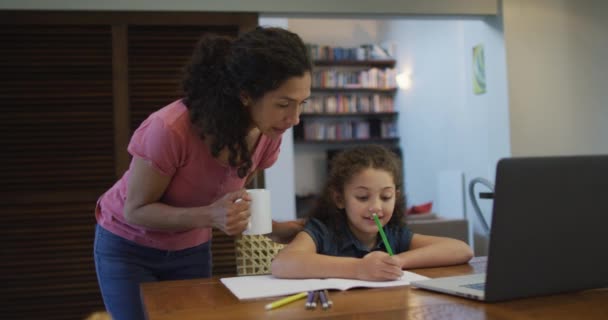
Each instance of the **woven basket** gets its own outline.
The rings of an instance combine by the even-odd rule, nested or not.
[[[270,265],[273,258],[284,246],[273,241],[267,237],[262,235],[244,235],[241,237],[236,239],[235,242],[236,266],[238,275],[249,275],[270,274]]]

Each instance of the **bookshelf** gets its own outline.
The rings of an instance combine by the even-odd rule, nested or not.
[[[349,60],[316,60],[313,75],[313,85],[311,99],[302,112],[300,124],[294,129],[294,140],[295,144],[330,142],[356,142],[367,143],[385,140],[390,141],[398,140],[396,121],[398,114],[395,110],[394,103],[394,97],[396,90],[394,65],[396,60]]]
[[[399,141],[397,126],[398,111],[394,104],[394,97],[397,92],[395,67],[396,61],[389,56],[375,57],[371,51],[371,45],[354,48],[338,48],[310,45],[311,55],[313,57],[315,66],[313,71],[311,97],[308,103],[303,109],[299,123],[294,129],[294,150],[296,154],[296,167],[301,168],[312,167],[317,168],[314,178],[306,177],[309,185],[321,185],[326,174],[327,163],[320,163],[323,158],[326,162],[329,154],[359,144],[381,144],[393,149],[398,149]],[[296,186],[296,204],[298,216],[302,216],[313,202],[318,190],[313,187],[300,188],[299,193]],[[308,165],[299,161],[313,161],[315,165]],[[309,180],[319,181],[314,183]]]

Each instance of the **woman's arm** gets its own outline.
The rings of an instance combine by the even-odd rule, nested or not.
[[[372,252],[361,259],[348,257],[338,257],[320,254],[316,253],[316,245],[310,236],[305,232],[300,232],[291,243],[277,254],[273,261],[271,266],[272,274],[277,277],[284,278],[346,278],[366,280],[393,280],[399,278],[402,273],[401,269],[396,259],[383,252]]]
[[[305,220],[299,218],[298,220],[277,222],[273,220],[272,225],[272,233],[267,236],[275,242],[283,244],[287,244],[291,242],[294,238],[303,228],[305,224]]]
[[[170,206],[159,201],[171,181],[171,177],[162,175],[143,159],[136,157],[132,165],[127,190],[127,198],[125,202],[124,215],[127,222],[137,225],[160,230],[177,231],[203,227],[215,227],[230,235],[238,234],[246,229],[249,216],[249,197],[243,189],[226,195],[209,206],[195,207],[178,207]],[[248,201],[233,202],[240,198]]]
[[[465,242],[455,239],[444,237],[429,236],[418,234],[414,234],[411,241],[409,250],[396,255],[402,269],[411,269],[415,268],[443,266],[466,263],[473,257],[473,251]]]

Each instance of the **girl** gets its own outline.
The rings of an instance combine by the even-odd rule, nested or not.
[[[403,269],[407,269],[465,263],[473,257],[472,249],[466,243],[455,239],[414,234],[404,225],[403,218],[405,201],[401,188],[400,162],[396,155],[383,147],[371,145],[352,148],[340,154],[332,161],[329,178],[317,204],[304,228],[289,245],[279,252],[272,263],[272,275],[284,278],[327,278],[332,277],[368,280],[393,280],[400,277]],[[377,226],[372,216],[375,212],[383,225],[389,243],[395,254],[390,257],[379,235]]]

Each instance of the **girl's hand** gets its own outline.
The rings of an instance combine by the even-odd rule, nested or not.
[[[243,189],[227,194],[209,206],[212,222],[212,226],[222,231],[228,235],[236,235],[242,233],[247,228],[250,215],[249,209],[251,200],[245,189]]]
[[[362,280],[381,281],[395,280],[402,276],[403,272],[396,257],[388,255],[386,252],[378,251],[373,251],[363,257],[360,261],[357,271],[357,278]]]

